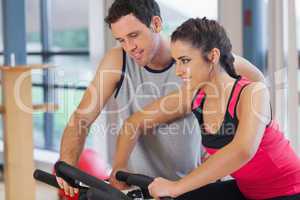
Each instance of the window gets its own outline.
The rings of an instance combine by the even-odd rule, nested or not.
[[[61,137],[65,127],[71,115],[79,103],[83,95],[85,89],[93,77],[94,73],[88,55],[77,56],[67,55],[52,55],[49,64],[53,64],[55,66],[52,70],[54,74],[54,82],[55,86],[54,95],[54,102],[60,107],[57,111],[53,113],[53,127],[51,127],[51,134],[48,136],[44,127],[46,122],[44,118],[44,113],[34,113],[33,117],[34,123],[34,134],[35,146],[38,148],[44,148],[56,151],[58,151],[60,146]],[[35,87],[33,87],[33,103],[40,103],[44,102],[44,92],[45,94],[43,79],[43,71],[34,70],[32,74],[32,79]],[[29,63],[41,63],[41,56],[29,56]],[[89,137],[87,142],[88,146],[92,143]],[[46,142],[52,145],[50,146],[46,146]]]
[[[40,0],[29,0],[25,2],[26,10],[26,31],[27,47],[27,51],[30,52],[36,52],[41,51],[41,42],[40,23],[41,25],[40,18]]]
[[[77,0],[76,3],[71,0],[63,0],[65,1],[57,0],[51,0],[51,24],[53,28],[51,32],[52,32],[53,40],[51,46],[52,50],[58,50],[83,49],[88,50],[88,7],[89,3],[84,0]]]
[[[39,112],[35,113],[33,113],[33,134],[35,147],[39,148],[43,148],[45,142],[44,138],[43,125],[44,127],[43,113]],[[36,87],[36,86],[32,88],[32,100],[33,104],[42,104],[44,101],[43,97],[44,93],[42,87]],[[32,70],[32,80],[33,84],[42,83],[43,81],[43,74],[42,70]],[[38,64],[42,63],[42,57],[38,55],[34,56],[28,56],[27,58],[27,62],[31,64]]]
[[[164,32],[168,35],[170,35],[175,29],[177,27],[183,22],[189,18],[194,17],[203,17],[205,16],[210,19],[217,19],[218,17],[218,0],[213,0],[209,1],[203,0],[196,0],[198,1],[192,0],[171,0],[173,1],[167,0],[157,0],[160,5],[162,17],[164,24]]]
[[[53,96],[52,102],[59,104],[59,110],[53,113],[33,113],[34,133],[34,141],[35,147],[45,149],[59,151],[60,142],[63,131],[71,115],[81,99],[84,91],[89,82],[93,77],[93,65],[92,67],[89,60],[88,43],[88,4],[84,0],[80,0],[75,2],[70,0],[63,1],[55,0],[50,0],[43,6],[48,13],[49,17],[43,18],[43,13],[40,0],[28,0],[26,3],[26,15],[28,64],[45,63],[53,64],[56,68],[49,70],[54,76],[54,83],[46,79],[51,79],[49,75],[41,70],[34,70],[32,73],[33,91],[32,89],[33,99],[33,103],[37,104],[45,102],[47,94]],[[48,24],[44,31],[48,34],[43,35],[40,24]],[[45,50],[45,46],[48,41],[50,48]],[[48,90],[49,85],[54,86],[54,90]],[[88,147],[91,143],[90,138],[88,140]],[[49,118],[53,122],[49,124]],[[44,41],[40,40],[43,36]]]
[[[58,55],[53,57],[52,63],[56,66],[55,70],[55,83],[58,87],[55,92],[55,101],[59,106],[59,110],[54,113],[54,124],[52,137],[53,143],[53,150],[58,150],[59,148],[61,137],[64,129],[71,115],[79,103],[83,95],[84,91],[86,87],[92,79],[94,75],[93,71],[93,67],[89,60],[89,56],[62,56]],[[91,144],[91,137],[89,137],[87,142],[88,145]],[[63,88],[64,86],[73,87],[68,89]]]

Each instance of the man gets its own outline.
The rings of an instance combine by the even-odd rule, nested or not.
[[[107,23],[111,29],[114,37],[122,47],[109,50],[101,61],[95,76],[84,95],[78,107],[73,114],[64,132],[61,144],[60,159],[72,165],[75,165],[83,148],[89,127],[105,107],[109,109],[113,105],[118,107],[101,114],[106,114],[110,128],[107,133],[109,150],[109,160],[113,166],[113,171],[126,168],[141,173],[153,176],[160,176],[172,179],[176,179],[192,170],[200,163],[201,153],[201,141],[200,134],[192,131],[196,125],[195,120],[191,114],[164,127],[156,127],[151,134],[140,136],[131,157],[128,162],[130,151],[122,153],[123,158],[115,152],[117,133],[124,120],[128,118],[134,113],[141,110],[146,105],[159,98],[179,89],[181,82],[175,73],[175,65],[170,53],[169,41],[165,40],[160,33],[162,29],[162,21],[158,4],[153,0],[116,0],[112,5],[106,18]],[[252,80],[263,80],[262,74],[248,62],[240,57],[236,57],[235,67],[238,73]],[[58,182],[68,195],[74,196],[74,190],[58,177]],[[112,185],[122,189],[123,185],[117,182],[112,174],[111,179]],[[113,128],[112,123],[118,126]]]

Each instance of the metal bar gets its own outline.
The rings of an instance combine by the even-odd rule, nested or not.
[[[42,52],[46,52],[50,51],[51,41],[52,37],[50,25],[51,24],[50,20],[51,16],[50,17],[51,9],[51,2],[48,0],[40,0],[40,6],[41,34]],[[45,69],[44,72],[43,81],[44,85],[43,89],[44,93],[44,102],[47,103],[54,103],[55,97],[55,92],[54,88],[50,87],[54,84],[54,75],[51,69]],[[52,135],[54,128],[54,116],[52,112],[45,112],[44,115],[44,131],[45,149],[52,149],[53,145],[53,140]],[[50,56],[47,54],[42,54],[42,57],[43,63],[49,63],[50,61]]]
[[[13,65],[26,64],[26,39],[25,16],[25,0],[3,0],[2,10],[3,16],[3,32],[4,54],[4,65]]]
[[[51,87],[57,89],[66,89],[81,90],[85,90],[88,88],[85,86],[78,86],[66,85],[54,84],[50,86],[48,86],[42,83],[33,83],[32,86],[37,87]]]
[[[266,64],[267,59],[266,28],[266,2],[261,0],[243,0],[243,54],[246,58],[257,66],[262,72],[266,72],[267,67]]]

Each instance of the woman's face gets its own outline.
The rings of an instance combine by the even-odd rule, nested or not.
[[[186,85],[192,87],[190,88],[195,88],[199,86],[199,84],[203,84],[209,80],[211,68],[211,63],[207,62],[204,58],[202,54],[200,49],[194,47],[188,42],[178,40],[176,41],[171,43],[171,53],[176,62],[176,75],[180,77]]]

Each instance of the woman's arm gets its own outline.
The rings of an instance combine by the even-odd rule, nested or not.
[[[128,160],[137,140],[141,134],[146,134],[154,128],[160,124],[169,123],[177,119],[181,118],[188,113],[191,112],[191,106],[192,92],[182,89],[181,90],[174,92],[167,96],[161,98],[147,106],[141,111],[135,113],[126,120],[123,125],[120,131],[117,139],[116,150],[113,163],[113,172],[111,178],[114,186],[118,187],[118,182],[114,178],[114,172],[119,169],[126,169]]]
[[[234,172],[239,169],[250,160],[252,159],[256,152],[261,141],[266,125],[269,121],[270,110],[268,92],[265,85],[262,83],[254,83],[245,88],[241,96],[240,101],[238,105],[237,112],[239,120],[239,125],[235,136],[232,142],[218,151],[218,152],[208,158],[208,160],[188,175],[177,182],[171,182],[161,178],[156,179],[149,187],[151,194],[156,197],[161,196],[169,196],[176,197],[180,195],[206,185]]]

